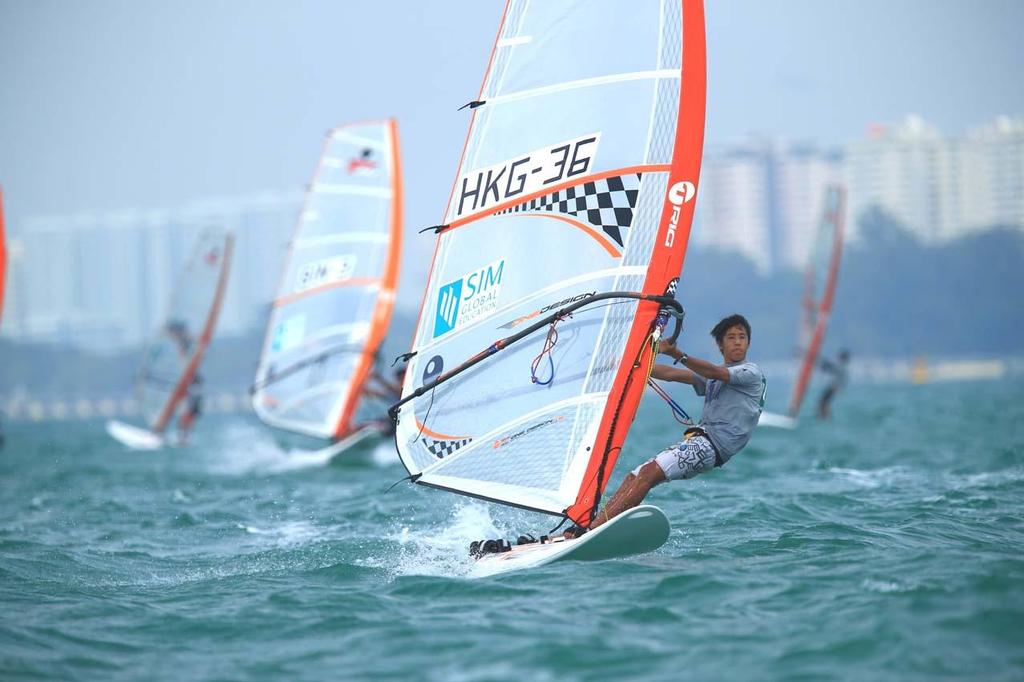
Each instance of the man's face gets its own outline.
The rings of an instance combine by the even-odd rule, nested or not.
[[[744,360],[749,346],[749,339],[745,329],[741,325],[736,325],[729,328],[726,333],[722,343],[719,347],[722,354],[727,363],[734,363]]]

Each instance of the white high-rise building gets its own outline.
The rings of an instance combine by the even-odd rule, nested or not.
[[[773,264],[771,241],[771,216],[770,205],[772,192],[767,167],[770,163],[771,151],[761,147],[752,146],[707,155],[702,165],[698,205],[700,220],[695,226],[693,238],[696,245],[717,250],[742,253],[762,271],[770,271]]]
[[[918,117],[910,115],[901,124],[890,126],[872,125],[866,138],[851,143],[846,147],[844,174],[847,181],[851,220],[850,235],[856,237],[858,220],[870,209],[878,207],[900,222],[926,244],[944,240],[956,234],[960,215],[956,145]]]
[[[1024,120],[1001,117],[990,124],[970,132],[962,142],[960,156],[961,223],[965,232],[997,226],[1024,228]]]
[[[826,187],[842,183],[842,158],[838,152],[809,146],[791,148],[777,159],[776,201],[778,214],[777,229],[777,265],[789,269],[802,269],[806,266],[823,217]]]
[[[841,158],[837,152],[810,146],[785,146],[768,142],[756,142],[721,152],[707,154],[702,170],[699,206],[701,220],[694,233],[695,245],[741,253],[754,262],[763,273],[782,268],[801,268],[805,263],[820,221],[825,187],[841,180]]]
[[[18,231],[17,250],[12,259],[3,335],[21,340],[62,343],[99,350],[116,350],[141,344],[162,321],[175,285],[197,237],[204,228],[213,226],[231,229],[236,237],[232,270],[218,327],[218,334],[241,334],[263,324],[266,308],[276,289],[287,245],[298,214],[301,198],[297,193],[201,202],[176,211],[120,211],[103,214],[82,214],[28,219]]]
[[[845,170],[848,182],[851,211],[855,218],[872,208],[879,208],[895,218],[926,244],[939,243],[973,232],[998,226],[1024,228],[1024,120],[1003,117],[960,138],[945,137],[918,117],[911,116],[895,126],[872,126],[866,138],[847,146]]]

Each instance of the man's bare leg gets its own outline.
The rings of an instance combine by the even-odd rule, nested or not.
[[[630,473],[625,479],[602,510],[598,513],[590,527],[591,530],[597,528],[618,515],[640,504],[652,488],[666,480],[664,473],[659,465],[653,460],[643,465],[639,470],[638,474]]]

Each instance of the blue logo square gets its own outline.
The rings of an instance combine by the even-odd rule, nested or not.
[[[438,295],[433,338],[436,338],[452,330],[456,324],[461,300],[463,279],[461,278],[441,287]]]

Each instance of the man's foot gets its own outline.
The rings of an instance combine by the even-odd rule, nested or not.
[[[563,535],[565,539],[573,539],[578,538],[587,532],[587,529],[582,527],[578,525],[574,525],[566,530]]]
[[[511,551],[511,546],[506,539],[491,539],[487,540],[474,541],[470,544],[469,553],[472,558],[478,559],[488,554],[493,554]]]

